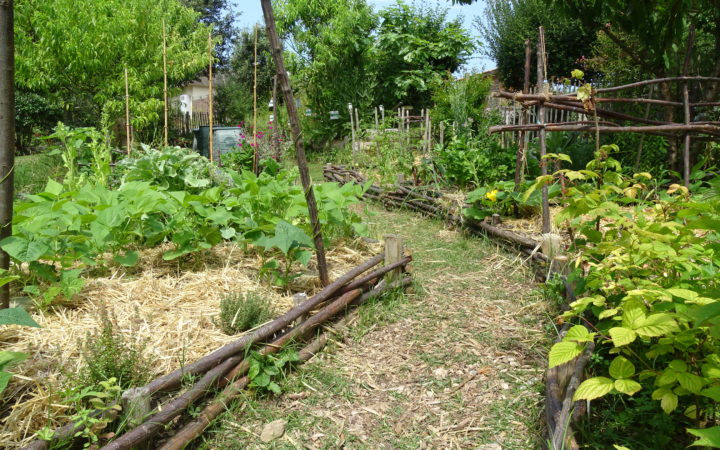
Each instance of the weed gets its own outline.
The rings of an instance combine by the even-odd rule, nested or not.
[[[243,294],[235,293],[229,294],[221,300],[220,307],[220,315],[219,319],[216,323],[222,330],[225,334],[232,335],[251,329],[273,317],[272,307],[269,301],[256,292],[252,291]]]

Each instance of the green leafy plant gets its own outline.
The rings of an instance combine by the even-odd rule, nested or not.
[[[250,382],[249,387],[256,389],[259,393],[270,392],[277,394],[281,394],[281,389],[275,380],[284,375],[284,370],[294,362],[299,361],[299,354],[294,348],[287,348],[275,355],[271,354],[263,355],[258,352],[252,351],[249,356],[250,365],[248,375]]]
[[[579,296],[562,320],[580,319],[584,324],[572,327],[562,341],[552,347],[549,357],[550,368],[569,361],[584,351],[586,341],[595,341],[613,357],[606,373],[586,379],[575,392],[575,400],[591,400],[611,394],[633,395],[642,390],[650,389],[652,398],[667,415],[677,410],[700,426],[714,423],[714,404],[720,400],[720,287],[720,233],[720,198],[717,194],[718,178],[714,179],[711,189],[701,188],[696,200],[684,186],[672,185],[664,192],[656,190],[648,182],[649,174],[622,175],[619,162],[611,158],[616,146],[604,146],[583,171],[561,170],[552,176],[538,178],[537,187],[562,175],[570,182],[565,198],[566,208],[554,219],[573,230],[575,248],[579,251],[578,269],[584,278]],[[699,432],[705,440],[716,434],[713,427]]]
[[[108,425],[114,421],[116,415],[122,408],[118,403],[122,388],[114,377],[105,380],[99,381],[96,386],[89,386],[69,392],[66,402],[74,406],[76,412],[71,417],[71,422],[76,424],[79,429],[73,437],[83,439],[83,448],[89,448],[96,445],[99,441],[101,432],[106,429]],[[47,428],[39,432],[40,439],[51,440],[53,432]]]
[[[267,251],[273,249],[279,250],[284,257],[284,266],[281,271],[278,262],[273,259],[265,263],[261,268],[261,272],[272,278],[275,283],[281,286],[287,286],[291,280],[297,276],[291,274],[292,266],[295,261],[307,266],[312,254],[307,250],[313,246],[312,238],[306,234],[303,230],[285,221],[280,221],[276,226],[274,236],[262,236],[258,239],[254,241],[255,245],[262,247]]]
[[[0,325],[17,325],[33,327],[40,327],[24,309],[15,307],[11,308],[0,309]],[[10,366],[21,362],[27,358],[27,354],[18,352],[0,351],[0,394],[4,391],[12,377],[12,373],[6,371],[5,369]],[[0,286],[4,285],[17,278],[13,276],[3,276],[0,280]]]
[[[273,316],[272,306],[269,300],[257,292],[248,292],[241,294],[235,293],[229,294],[222,299],[220,305],[220,313],[217,325],[220,326],[223,332],[229,335],[233,335],[253,328],[258,325],[263,323]]]

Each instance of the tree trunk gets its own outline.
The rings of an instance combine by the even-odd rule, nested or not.
[[[12,224],[14,185],[13,169],[14,165],[15,137],[15,108],[14,85],[14,35],[13,0],[0,0],[0,240],[12,235]],[[9,285],[0,286],[0,308],[9,308]],[[9,270],[10,256],[4,251],[0,250],[0,269]]]
[[[287,109],[296,150],[296,155],[302,183],[305,193],[309,214],[313,229],[313,237],[315,245],[320,280],[323,286],[327,286],[329,282],[324,246],[315,197],[304,150],[304,144],[302,139],[299,118],[288,75],[284,65],[281,44],[277,33],[271,0],[261,0],[262,7],[271,49],[276,68],[277,76]]]

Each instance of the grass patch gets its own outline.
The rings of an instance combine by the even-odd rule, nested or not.
[[[61,159],[59,155],[51,155],[47,153],[32,154],[34,155],[19,156],[15,158],[14,181],[14,186],[16,195],[25,195],[39,193],[45,186],[49,178],[57,180],[62,178],[64,170]]]

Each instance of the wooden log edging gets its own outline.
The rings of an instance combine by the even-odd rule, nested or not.
[[[186,425],[159,448],[163,450],[180,450],[201,434],[211,423],[214,419],[226,409],[228,403],[238,396],[241,391],[246,388],[250,381],[249,376],[242,376],[224,389],[200,414],[196,419]],[[358,310],[356,309],[328,328],[330,329],[319,335],[299,352],[299,363],[305,362],[311,358],[325,346],[330,335],[337,336],[338,334],[342,335],[346,325],[358,317]],[[411,282],[410,276],[390,284],[380,283],[374,288],[352,303],[359,305],[370,299],[378,296],[390,289],[410,286]],[[264,354],[275,352],[279,350],[278,344],[274,343],[263,348],[260,352]]]
[[[325,302],[347,293],[346,286],[359,276],[378,264],[385,258],[381,253],[349,271],[308,300],[251,333],[247,334],[191,364],[159,378],[137,389],[142,389],[151,397],[159,392],[177,388],[184,374],[204,374],[197,383],[184,394],[163,407],[164,412],[172,408],[180,408],[180,412],[214,387],[222,387],[239,373],[244,356],[238,356],[255,343],[273,336],[298,336],[292,329],[284,331],[290,324]],[[76,433],[82,429],[82,425],[70,423],[55,430],[52,439],[48,441],[36,439],[23,449],[27,450],[44,450],[54,443],[71,441]],[[387,265],[372,272],[373,278],[362,277],[371,281],[365,284],[353,283],[358,295],[354,295],[350,302],[357,299],[366,289],[373,289],[372,283],[380,276],[390,271],[408,264],[413,259],[409,256],[399,262]],[[154,417],[157,421],[164,421],[165,416]],[[94,414],[103,414],[98,411]]]
[[[387,207],[405,208],[417,211],[423,214],[438,218],[454,226],[461,227],[473,234],[488,236],[499,239],[510,244],[531,256],[531,260],[538,263],[545,263],[550,260],[539,250],[539,242],[533,239],[492,225],[488,223],[463,218],[461,212],[457,213],[441,205],[438,201],[442,194],[434,191],[419,193],[407,186],[399,185],[394,190],[386,191],[375,185],[371,185],[365,193],[363,197],[381,202]],[[342,165],[325,164],[323,172],[325,179],[343,184],[351,182],[360,184],[364,184],[368,181],[358,171],[349,169]]]

